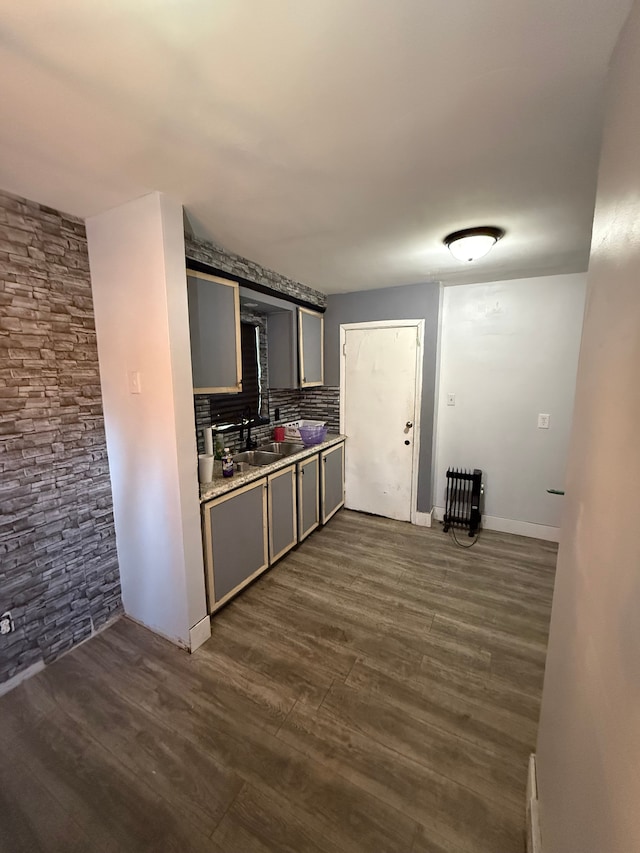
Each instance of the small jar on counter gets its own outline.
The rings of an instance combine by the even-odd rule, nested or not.
[[[224,449],[222,460],[222,473],[224,477],[232,477],[234,472],[234,462],[228,447]]]

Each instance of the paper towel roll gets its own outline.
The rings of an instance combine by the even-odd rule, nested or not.
[[[204,439],[205,455],[214,455],[213,439],[212,432],[212,427],[205,427],[203,431],[204,435]]]

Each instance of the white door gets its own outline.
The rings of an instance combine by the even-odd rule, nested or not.
[[[342,326],[341,416],[342,432],[347,435],[345,467],[345,504],[348,508],[406,521],[412,520],[416,505],[421,378],[423,321],[388,322],[375,324],[350,324]]]

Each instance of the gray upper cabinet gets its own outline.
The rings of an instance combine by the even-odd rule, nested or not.
[[[203,273],[187,270],[187,280],[191,353],[194,393],[239,393],[242,387],[242,368],[240,342],[240,321],[239,288],[238,283]]]
[[[321,480],[322,484],[321,495],[321,520],[324,525],[344,503],[344,442],[321,452]]]
[[[297,331],[296,316],[294,310],[285,310],[268,314],[267,324],[269,387],[279,389],[293,389],[298,387]]]
[[[210,613],[214,611],[236,592],[268,567],[267,504],[267,479],[261,480],[205,504],[203,510],[206,577]]]
[[[324,343],[324,319],[321,313],[298,307],[298,341],[299,355],[300,387],[309,387],[322,385],[324,381],[324,355],[323,351]]]
[[[268,478],[269,552],[271,565],[293,547],[297,543],[296,494],[295,483],[296,468],[294,464],[272,474]]]

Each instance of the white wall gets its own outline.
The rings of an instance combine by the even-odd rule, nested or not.
[[[567,475],[567,503],[561,535],[538,742],[538,785],[544,853],[629,853],[640,850],[640,544],[638,491],[640,482],[640,63],[640,5],[636,1],[614,58],[609,80],[608,106],[600,167],[588,283],[588,294]]]
[[[188,325],[182,207],[161,194],[156,192],[86,220],[108,453],[113,493],[115,529],[125,612],[153,630],[191,649],[194,645],[190,629],[199,624],[196,634],[201,640],[208,627],[199,517],[199,503]],[[140,372],[141,394],[130,394],[129,373]]]
[[[547,488],[563,489],[585,297],[586,274],[573,274],[444,288],[438,398],[437,402],[435,503],[440,517],[445,503],[446,471],[449,466],[482,468],[485,487],[485,527],[557,540],[564,498],[547,494]],[[551,414],[550,430],[537,429],[538,413]],[[447,405],[447,394],[455,393],[455,406]]]

